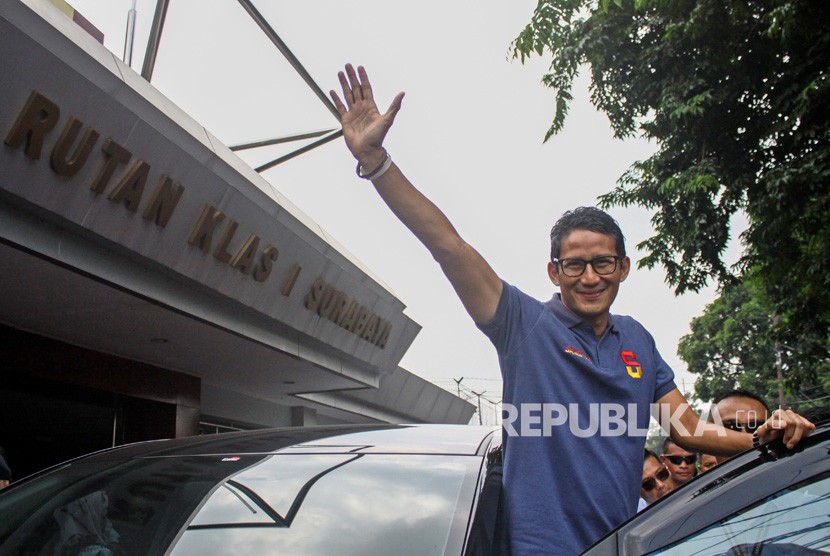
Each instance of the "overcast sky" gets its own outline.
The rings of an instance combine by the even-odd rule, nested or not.
[[[403,107],[385,143],[389,153],[417,187],[441,207],[465,239],[479,250],[501,277],[539,299],[548,299],[554,291],[546,273],[550,227],[563,211],[582,205],[596,205],[598,195],[608,192],[631,163],[647,157],[654,147],[641,140],[614,141],[606,118],[590,107],[586,80],[581,80],[563,133],[544,144],[542,140],[553,116],[553,92],[539,83],[549,59],[535,59],[523,65],[508,58],[509,44],[530,19],[536,0],[422,0],[414,3],[379,0],[258,1],[256,5],[324,91],[340,86],[335,75],[347,61],[366,66],[382,112],[397,92],[406,91]],[[266,172],[262,175],[325,229],[395,291],[422,330],[402,362],[403,367],[442,386],[453,386],[452,377],[495,400],[500,399],[499,369],[494,348],[475,327],[429,254],[387,210],[369,183],[355,177],[353,159],[341,138]],[[171,0],[152,84],[229,145],[340,125],[234,0]],[[633,315],[652,332],[665,359],[675,368],[681,389],[691,389],[693,380],[676,354],[677,341],[714,295],[713,290],[677,298],[665,283],[663,270],[634,270],[622,287],[612,312]],[[106,46],[121,56],[129,0],[69,0],[72,5],[106,34]],[[633,261],[641,258],[634,246],[652,234],[648,213],[640,209],[615,209],[609,212],[621,223]],[[133,68],[140,72],[155,1],[139,0]],[[285,147],[243,155],[254,166],[287,152]]]

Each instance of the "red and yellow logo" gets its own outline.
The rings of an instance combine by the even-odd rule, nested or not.
[[[569,344],[565,349],[566,353],[591,361],[591,358],[581,350],[571,347]]]
[[[629,375],[633,378],[638,379],[642,377],[642,369],[640,363],[636,361],[636,354],[631,351],[621,351],[621,357],[623,361],[626,365],[626,369]]]

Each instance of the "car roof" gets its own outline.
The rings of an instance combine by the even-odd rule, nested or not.
[[[459,425],[400,425],[379,424],[375,425],[335,425],[329,426],[280,428],[217,434],[175,439],[142,442],[109,449],[85,457],[87,461],[121,459],[136,457],[156,457],[214,455],[329,453],[365,453],[460,455],[483,455],[497,428],[490,427]]]

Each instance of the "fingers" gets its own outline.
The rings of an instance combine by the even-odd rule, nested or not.
[[[783,440],[789,449],[794,448],[796,444],[811,433],[815,429],[814,425],[803,417],[790,410],[785,411],[788,423]]]
[[[330,90],[329,93],[332,100],[336,108],[341,116],[342,117],[347,111],[346,107],[344,106],[336,92],[334,90]]]
[[[364,87],[357,75],[354,68],[351,64],[346,64],[345,68],[345,72],[338,72],[338,77],[348,109],[350,109],[357,103],[365,99],[364,91]],[[366,81],[368,83],[365,70],[361,65],[360,70]],[[372,99],[370,87],[368,98]]]
[[[765,442],[780,436],[782,437],[782,442],[790,449],[794,448],[802,439],[808,436],[815,429],[815,425],[803,417],[790,410],[782,410],[780,409],[775,411],[770,419],[761,426],[758,431],[759,437],[763,437]]]
[[[368,114],[373,119],[379,116],[383,119],[387,130],[391,126],[402,105],[403,92],[399,93],[393,100],[386,113],[381,116],[378,113],[374,99],[373,92],[366,70],[363,66],[358,66],[356,70],[352,64],[346,64],[345,71],[338,72],[338,79],[341,86],[343,99],[333,90],[328,91],[341,118],[356,108],[361,108],[355,111],[357,118]]]
[[[390,125],[394,122],[394,118],[400,109],[402,104],[402,100],[404,96],[405,92],[400,92],[393,100],[383,117],[388,120]]]
[[[368,77],[366,70],[363,66],[358,66],[359,83],[361,84],[361,88],[362,98],[366,100],[373,100],[373,92]]]
[[[354,105],[355,100],[351,85],[347,79],[346,75],[342,71],[338,73],[338,77],[346,104],[349,109]]]
[[[364,100],[374,102],[373,93],[367,72],[363,66],[358,66],[357,70],[350,64],[346,64],[345,68],[345,72],[338,72],[338,77],[343,93],[343,98],[345,101],[345,107],[341,111],[342,104],[334,91],[330,91],[331,96],[341,114],[347,109],[349,110],[357,103]],[[396,100],[399,108],[400,104],[399,99]]]
[[[345,68],[346,70],[354,99],[355,102],[357,102],[364,99],[363,88],[361,83],[356,73],[354,68],[351,64],[347,64]],[[365,75],[365,69],[364,72]]]

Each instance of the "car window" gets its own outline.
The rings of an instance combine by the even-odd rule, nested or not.
[[[0,497],[0,554],[65,554],[74,553],[115,554],[397,554],[461,554],[482,458],[468,456],[367,454],[323,454],[162,457],[94,465],[78,462],[18,487]]]
[[[212,495],[184,531],[172,550],[171,555],[218,553],[262,554],[347,555],[380,554],[411,555],[460,553],[471,503],[477,469],[469,466],[476,459],[467,457],[382,455],[352,456],[345,461],[331,461],[329,467],[337,467],[318,476],[312,487],[291,490],[294,497],[290,504],[270,515],[271,523],[262,516],[268,514],[272,499],[285,499],[284,486],[270,479],[267,470],[257,469],[257,477],[243,472]],[[302,467],[302,458],[292,456],[276,456],[270,465]],[[242,492],[230,491],[241,485],[246,488]],[[464,490],[465,478],[470,479]]]
[[[701,555],[745,556],[760,554],[771,556],[803,556],[817,554],[827,554],[830,548],[830,474],[825,474],[783,490],[668,547],[651,553],[670,556]]]

